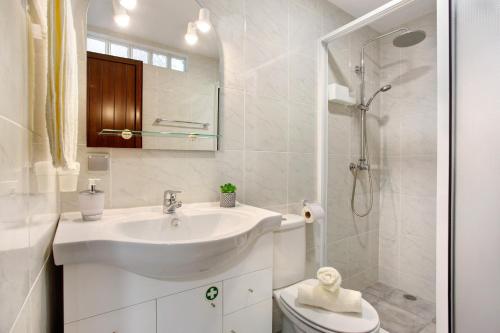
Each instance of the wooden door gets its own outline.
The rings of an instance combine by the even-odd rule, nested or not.
[[[142,76],[143,70],[141,61],[88,52],[87,57],[87,147],[142,148],[142,137],[136,137],[126,140],[118,136],[105,136],[97,134],[103,129],[125,130],[124,129],[142,131]]]

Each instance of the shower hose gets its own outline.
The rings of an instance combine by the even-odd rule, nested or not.
[[[355,200],[356,191],[358,179],[358,174],[361,169],[361,163],[358,163],[354,168],[352,193],[351,198],[351,207],[352,213],[359,217],[365,217],[371,212],[373,205],[373,192],[372,175],[369,156],[369,152],[366,138],[365,134],[365,150],[367,158],[367,169],[369,184],[369,190],[370,194],[369,201],[369,206],[365,212],[360,212],[356,209]]]

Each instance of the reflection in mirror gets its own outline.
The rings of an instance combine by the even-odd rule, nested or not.
[[[186,150],[218,150],[218,126],[220,61],[218,39],[210,21],[210,11],[199,7],[195,0],[139,0],[134,9],[128,10],[122,7],[117,0],[90,0],[87,21],[88,28],[87,43],[88,58],[87,81],[87,145],[91,147],[121,147],[151,149]]]

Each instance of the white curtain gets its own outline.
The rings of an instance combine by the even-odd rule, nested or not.
[[[76,34],[74,27],[71,0],[48,0],[48,18],[47,22],[48,30],[48,79],[46,113],[47,128],[50,147],[54,166],[66,169],[76,169],[76,163],[78,120],[78,62],[77,57]]]

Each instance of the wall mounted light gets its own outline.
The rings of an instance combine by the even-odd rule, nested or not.
[[[199,31],[203,33],[207,33],[211,30],[210,11],[206,8],[201,8],[199,11],[199,17],[197,21],[196,22],[196,26]]]
[[[137,5],[137,0],[120,0],[120,5],[126,9],[127,10],[134,10]]]
[[[124,28],[128,26],[130,22],[130,15],[129,17],[127,10],[117,1],[119,0],[113,0],[113,6],[114,14],[113,18],[116,24],[120,27]]]
[[[190,45],[195,45],[198,41],[198,36],[195,23],[191,22],[189,22],[188,25],[187,32],[185,35],[185,41]]]

